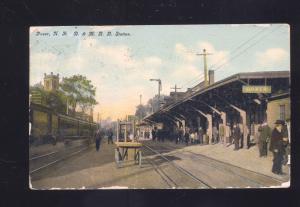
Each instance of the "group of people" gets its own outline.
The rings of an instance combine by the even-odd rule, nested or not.
[[[165,136],[165,132],[161,129],[157,129],[155,126],[154,128],[151,132],[153,142],[154,141],[164,142]]]
[[[187,127],[186,126],[185,131],[182,127],[178,129],[177,129],[173,135],[173,137],[175,140],[176,144],[181,143],[185,143],[186,145],[191,144],[202,144],[205,142],[205,138],[203,129],[201,127],[197,130],[193,130]]]
[[[225,145],[228,143],[228,145],[234,143],[235,145],[235,150],[239,149],[241,146],[240,141],[243,135],[241,130],[238,124],[234,124],[232,129],[228,126],[230,125],[223,126],[225,125],[219,125],[219,130],[215,124],[212,129],[212,134],[211,143],[214,144],[221,142]],[[185,127],[185,131],[182,127],[175,130],[174,136],[173,140],[174,139],[177,145],[178,143],[193,144],[208,144],[209,142],[209,137],[205,132],[201,126],[197,129],[192,129],[188,127]]]
[[[269,127],[267,123],[265,122],[259,127],[258,132],[259,130],[258,142],[260,157],[265,157],[267,156],[268,148],[268,143],[269,145],[269,149],[273,154],[273,161],[272,172],[276,174],[283,174],[282,169],[282,165],[290,164],[290,123],[288,119],[285,123],[285,121],[281,120],[277,120],[275,123],[275,126],[273,130]]]

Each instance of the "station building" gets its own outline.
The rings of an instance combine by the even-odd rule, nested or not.
[[[186,126],[192,131],[197,131],[201,126],[208,138],[208,143],[212,143],[212,129],[214,126],[218,129],[222,126],[227,130],[231,130],[234,124],[239,124],[243,137],[241,141],[241,145],[246,148],[251,140],[256,139],[258,127],[266,120],[270,127],[274,127],[274,123],[277,119],[286,120],[290,118],[290,71],[270,71],[256,72],[238,73],[214,83],[214,75],[213,71],[209,71],[209,76],[208,84],[202,82],[194,87],[187,90],[184,95],[180,95],[180,98],[164,105],[160,110],[145,117],[144,121],[149,123],[149,125],[162,124],[167,132],[168,130],[168,136],[172,136],[173,131],[181,127],[185,130]]]

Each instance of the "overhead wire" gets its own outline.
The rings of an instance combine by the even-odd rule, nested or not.
[[[249,46],[244,49],[240,52],[233,56],[228,60],[222,63],[221,62],[224,58],[220,61],[219,62],[221,63],[220,65],[214,64],[208,68],[211,69],[212,67],[217,65],[216,69],[213,70],[215,71],[220,69],[231,61],[232,61],[244,53],[249,49],[256,45],[257,43],[281,27],[281,25],[279,25],[279,26],[272,30],[268,33],[259,38],[259,39]],[[244,46],[250,42],[254,39],[259,35],[263,33],[263,31],[266,31],[266,28],[263,28],[263,29],[256,33],[252,36],[246,41],[241,44],[236,48],[232,54],[236,53],[239,50]],[[194,78],[183,85],[181,86],[182,88],[190,83],[195,84],[193,83],[199,82],[199,79],[204,77],[204,74],[201,75],[196,77],[196,79]]]
[[[261,29],[261,30],[257,32],[248,39],[247,41],[243,42],[233,49],[233,55],[236,52],[243,46],[253,39],[258,35],[259,35],[263,32],[264,32],[266,28],[265,28]],[[195,83],[195,79],[197,82],[202,77],[203,79],[204,75],[202,72],[202,74],[190,80],[182,85],[182,87],[188,85],[190,84],[188,83]],[[216,63],[215,63],[211,66],[208,68],[210,69],[212,68],[219,63],[222,63],[220,62],[226,59],[224,58],[222,59]]]

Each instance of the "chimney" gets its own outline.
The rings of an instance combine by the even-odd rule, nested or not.
[[[209,72],[209,85],[213,84],[214,82],[214,71],[212,70],[207,71]]]

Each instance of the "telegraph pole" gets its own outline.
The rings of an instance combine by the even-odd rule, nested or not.
[[[150,81],[157,81],[158,83],[158,109],[160,106],[160,92],[162,89],[162,84],[160,79],[150,79]]]
[[[205,48],[204,50],[203,48],[203,53],[197,54],[195,55],[199,55],[203,56],[204,60],[204,77],[205,87],[209,86],[208,85],[208,76],[207,67],[207,63],[206,56],[208,55],[212,55],[211,53],[207,53]]]
[[[177,89],[182,89],[180,88],[178,88],[176,84],[175,83],[175,87],[174,88],[170,88],[170,89],[174,89],[175,91],[175,100],[177,100]]]

